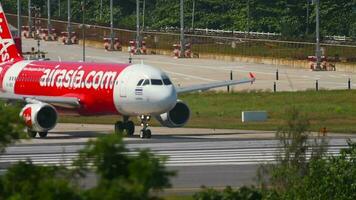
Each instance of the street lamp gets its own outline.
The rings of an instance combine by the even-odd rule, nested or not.
[[[192,11],[192,21],[191,26],[193,33],[194,31],[194,26],[195,12],[195,0],[193,0]]]
[[[28,32],[29,37],[32,37],[32,13],[31,0],[28,0],[28,19],[29,33]]]
[[[48,27],[47,25],[48,31],[48,38],[50,38],[51,34],[51,11],[50,13],[51,9],[51,0],[47,0],[47,7],[48,21]]]
[[[141,1],[137,0],[136,1],[136,49],[138,50],[140,48],[140,7],[139,2]],[[138,52],[140,51],[136,51]]]
[[[310,0],[307,0],[307,11],[306,16],[307,14],[306,19],[306,35],[310,34],[309,33],[309,14],[310,16],[309,4]]]
[[[248,34],[249,36],[250,28],[250,0],[247,0],[246,4],[247,10],[247,16],[246,25],[246,29],[247,35],[245,32],[245,38],[246,38]]]
[[[17,36],[21,38],[21,27],[22,29],[21,24],[21,1],[19,0],[17,0],[17,10],[18,8],[17,12],[18,16],[17,17],[18,25],[17,23],[18,27],[17,27],[18,29],[18,34]]]
[[[58,10],[59,8],[58,16],[61,17],[61,0],[58,0]]]
[[[110,39],[111,37],[110,46],[110,50],[114,50],[114,38],[113,23],[113,0],[110,0]]]
[[[101,0],[100,3],[100,18],[99,16],[100,20],[102,19],[103,5],[103,0]]]
[[[184,44],[185,46],[184,37],[184,7],[183,3],[184,5],[184,0],[180,0],[180,27],[181,25],[180,30],[180,39],[181,53],[180,57],[184,57]]]
[[[85,0],[84,0],[81,2],[82,10],[82,31],[83,45],[82,50],[83,48],[83,56],[82,61],[85,62]]]
[[[67,28],[68,34],[67,45],[71,45],[72,44],[71,37],[71,0],[68,0],[67,4],[68,12],[67,10],[68,14],[68,21]]]
[[[320,41],[320,33],[319,26],[320,28],[319,15],[319,0],[313,0],[313,4],[315,4],[316,14],[316,63],[317,61],[316,69],[319,70],[321,69],[321,58]]]
[[[146,5],[146,0],[143,0],[143,4],[142,19],[142,31],[145,31],[145,11],[146,7],[145,9]]]

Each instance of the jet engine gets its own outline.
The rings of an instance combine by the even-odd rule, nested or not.
[[[48,104],[44,103],[37,103],[35,104],[27,104],[22,110],[20,114],[20,118],[21,116],[25,122],[26,126],[32,131],[41,132],[46,132],[54,128],[57,123],[58,114],[57,113],[56,109],[52,106]]]
[[[161,124],[163,126],[172,128],[177,127],[181,127],[185,125],[188,121],[190,117],[190,111],[189,107],[185,103],[180,100],[178,100],[176,104],[173,109],[172,109],[168,112],[167,112],[155,117]]]

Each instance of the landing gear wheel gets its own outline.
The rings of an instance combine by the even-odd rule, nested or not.
[[[128,121],[125,125],[126,132],[128,136],[133,136],[135,131],[135,126],[133,122],[132,121]]]
[[[142,130],[140,132],[140,138],[145,138],[145,132],[146,131]]]
[[[48,137],[47,136],[48,132],[39,132],[39,136],[42,138]]]
[[[35,138],[37,134],[37,132],[35,131],[28,130],[27,133],[28,137],[33,138]]]
[[[151,138],[151,131],[152,130],[148,129],[146,131],[146,138]]]
[[[119,121],[115,123],[115,133],[118,134],[122,134],[124,130],[124,126],[123,122]]]
[[[151,138],[151,130],[149,129],[145,129],[147,130],[141,130],[140,133],[140,138]]]
[[[141,115],[140,117],[142,129],[140,132],[140,138],[151,138],[151,132],[148,128],[148,123],[151,117],[147,115]]]

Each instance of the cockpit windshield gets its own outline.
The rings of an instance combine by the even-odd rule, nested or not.
[[[151,84],[154,85],[163,85],[162,80],[158,79],[151,79]]]
[[[164,85],[171,85],[172,83],[169,78],[163,78],[163,81]]]
[[[137,86],[141,86],[141,85],[144,80],[145,79],[141,79],[137,84]]]
[[[138,81],[137,86],[140,86],[151,85],[149,84],[154,85],[172,85],[172,83],[168,77],[161,77],[164,79],[160,80],[162,79],[143,79],[139,80],[139,83]]]
[[[142,85],[143,86],[151,84],[150,83],[149,79],[145,79]]]

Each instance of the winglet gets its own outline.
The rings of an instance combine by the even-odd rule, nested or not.
[[[254,74],[250,72],[249,74],[251,81],[251,83],[252,85],[255,80],[255,75]]]

